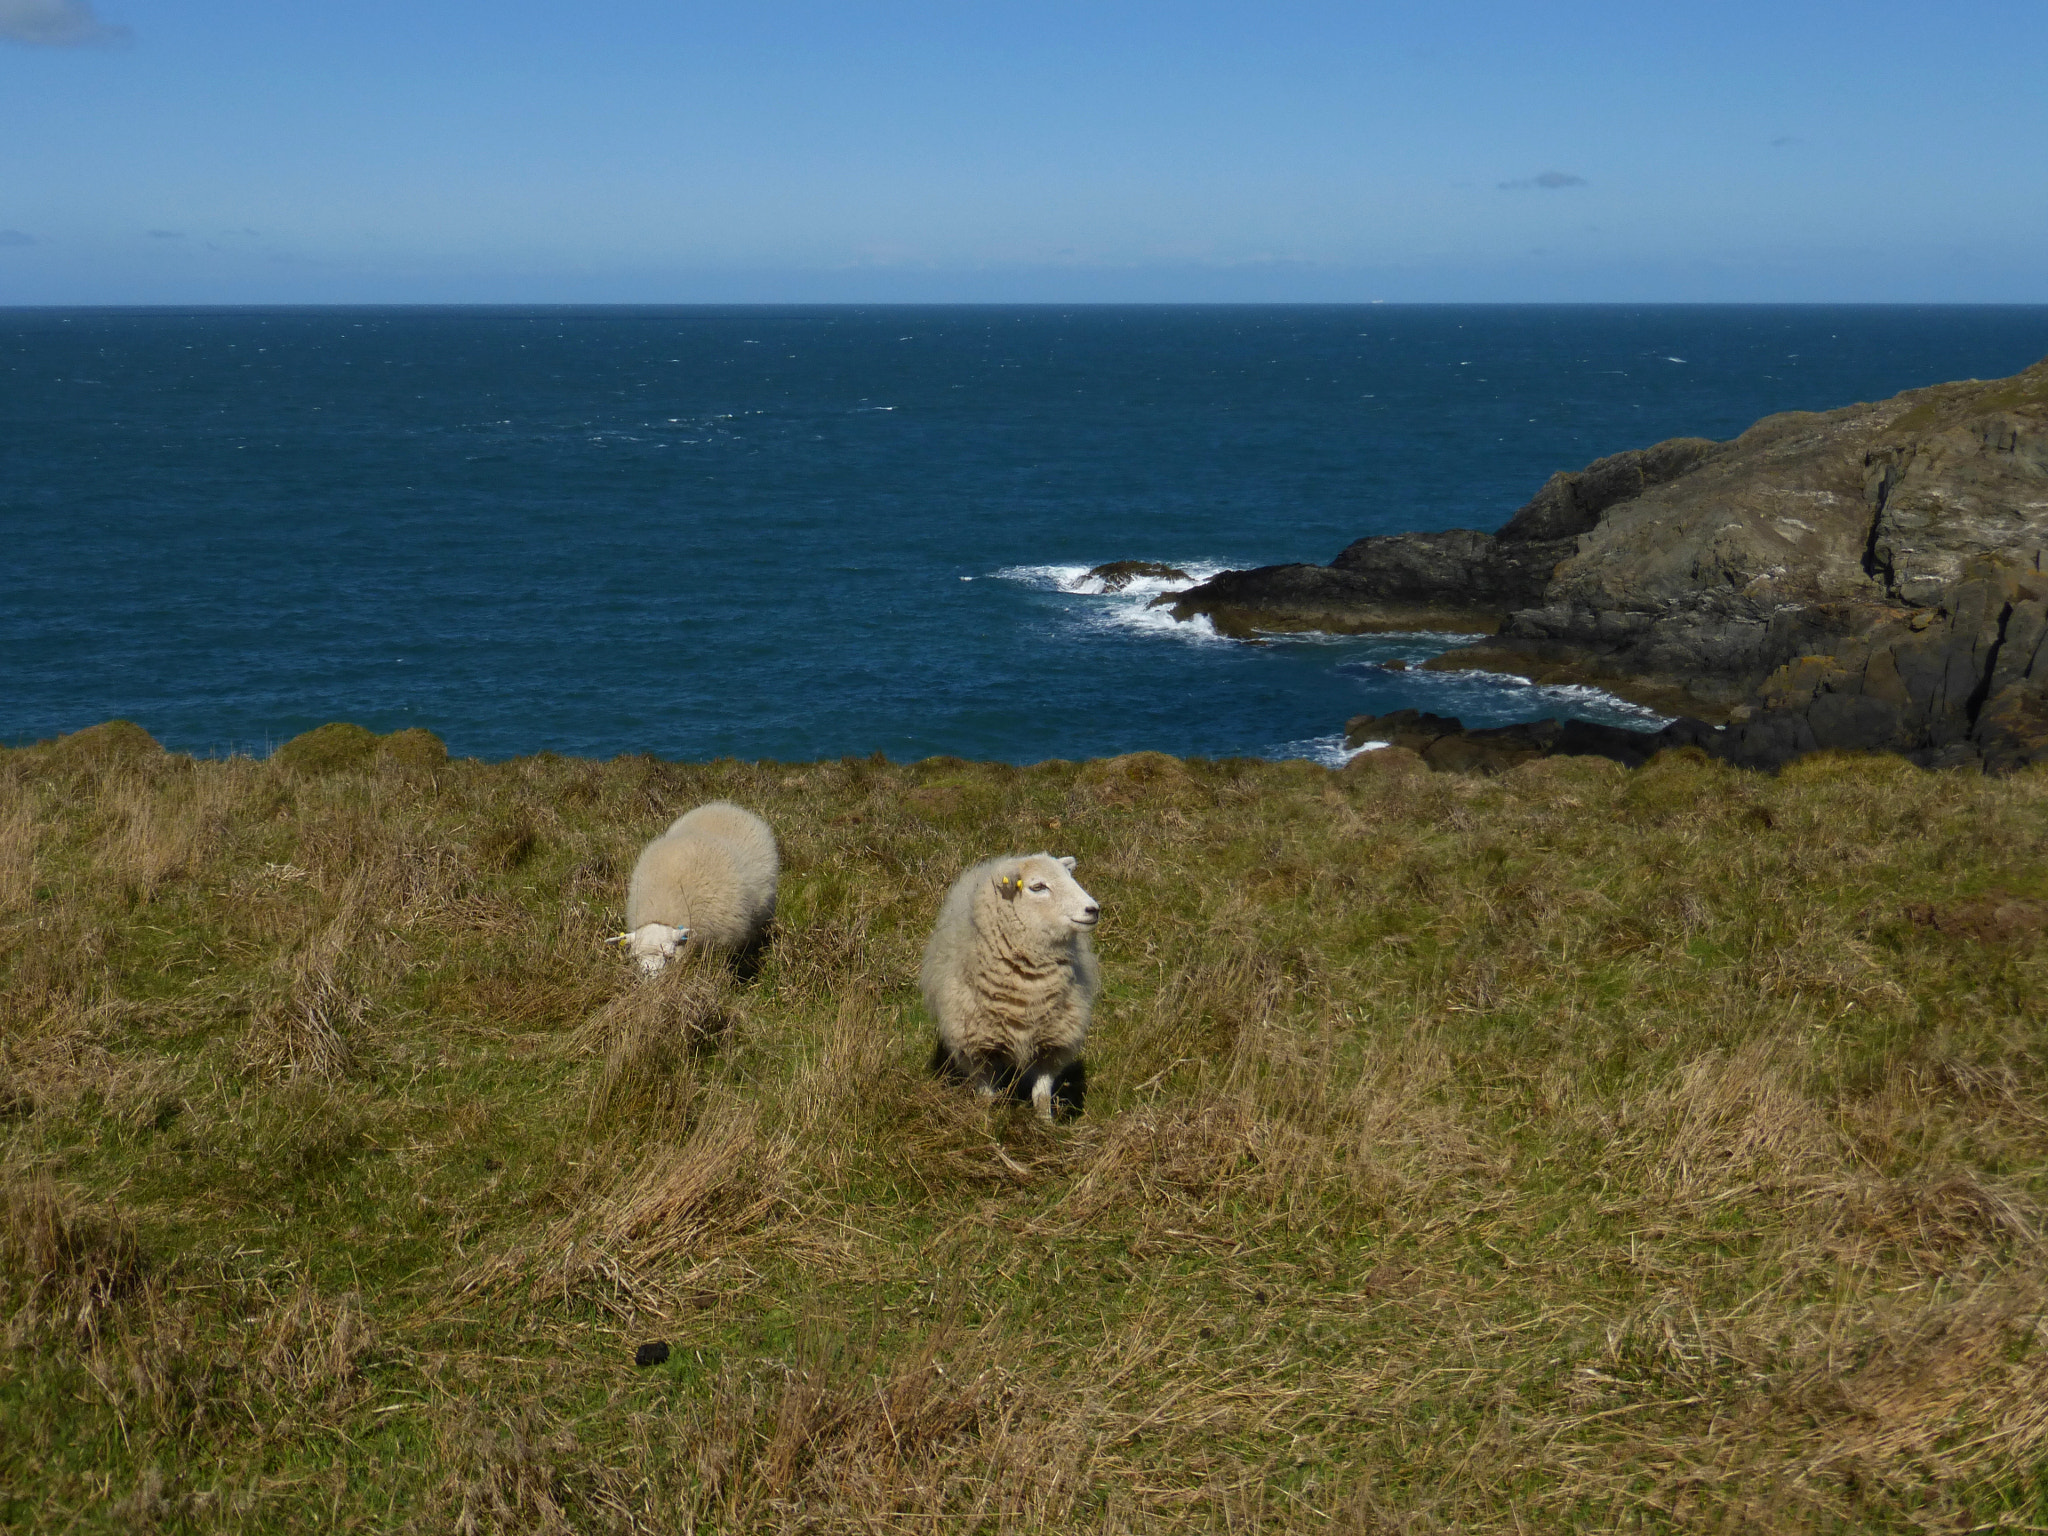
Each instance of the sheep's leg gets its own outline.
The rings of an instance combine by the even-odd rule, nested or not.
[[[1031,1096],[1034,1108],[1039,1118],[1049,1123],[1054,1120],[1053,1100],[1054,1077],[1050,1072],[1040,1071],[1033,1080]]]
[[[978,1097],[985,1102],[992,1101],[999,1096],[1000,1088],[996,1066],[990,1062],[984,1060],[976,1063],[971,1073],[970,1081]]]

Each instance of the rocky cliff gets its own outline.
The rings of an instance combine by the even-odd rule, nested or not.
[[[2006,380],[1956,382],[1825,413],[1789,413],[1764,419],[1730,443],[1678,439],[1555,476],[1495,534],[1463,530],[1359,539],[1327,566],[1279,566],[1229,573],[1166,599],[1178,619],[1206,613],[1226,633],[1313,628],[1354,632],[1429,627],[1489,637],[1431,662],[1589,681],[1726,725],[1701,743],[1735,760],[1767,765],[1819,747],[1884,748],[1925,761],[2007,767],[2048,758],[2048,361]]]

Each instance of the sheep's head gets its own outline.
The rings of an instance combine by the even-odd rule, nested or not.
[[[623,944],[637,962],[644,975],[657,975],[679,951],[688,938],[689,929],[664,923],[650,923],[632,931],[611,936],[604,942]]]
[[[1040,853],[1005,862],[1000,866],[994,883],[997,894],[1009,904],[1023,922],[1042,931],[1062,936],[1094,928],[1100,918],[1099,904],[1071,877],[1075,859]]]

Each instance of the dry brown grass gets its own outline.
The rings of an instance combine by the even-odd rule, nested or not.
[[[346,885],[336,914],[318,934],[278,964],[274,990],[257,1003],[241,1045],[241,1058],[255,1071],[280,1082],[306,1077],[330,1082],[343,1076],[355,1061],[353,1039],[364,1026],[370,1000],[349,980],[350,951],[362,919],[362,886],[352,881]]]
[[[190,763],[115,729],[0,757],[0,1258],[8,1344],[1,1393],[0,1523],[24,1529],[818,1531],[1718,1529],[1816,1531],[2047,1528],[2048,936],[2048,777],[1980,781],[1827,757],[1767,780],[1677,754],[1636,773],[1556,759],[1485,783],[1381,770],[1129,758],[1081,765],[444,762],[423,743],[335,731],[289,761]],[[1088,1115],[1055,1131],[931,1080],[915,970],[932,913],[959,867],[999,848],[1071,851],[1106,911]],[[781,835],[787,872],[776,935],[756,966],[680,965],[646,985],[608,948],[635,849],[679,809],[721,795],[761,809]],[[636,1343],[667,1342],[669,1364],[635,1372]]]
[[[651,1148],[634,1147],[635,1132],[623,1133],[600,1149],[603,1160],[621,1171],[596,1177],[559,1216],[462,1275],[458,1285],[464,1293],[486,1293],[513,1286],[533,1300],[585,1302],[626,1323],[674,1319],[712,1287],[730,1288],[745,1265],[744,1254],[768,1238],[772,1220],[786,1209],[788,1147],[761,1133],[758,1110],[722,1095],[696,1106],[688,1129],[661,1125],[651,1132]],[[678,1142],[665,1145],[664,1129],[677,1134]]]
[[[109,1309],[140,1286],[145,1270],[133,1225],[117,1214],[93,1209],[61,1191],[47,1173],[27,1174],[9,1165],[0,1201],[0,1276],[7,1284],[10,1346],[25,1347],[44,1328],[60,1329],[88,1343],[99,1335]]]

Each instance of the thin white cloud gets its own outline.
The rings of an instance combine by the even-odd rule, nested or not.
[[[1585,186],[1589,184],[1584,177],[1555,170],[1547,170],[1531,178],[1499,182],[1497,188],[1503,190],[1514,190],[1534,188],[1546,190]]]
[[[91,0],[0,0],[0,40],[29,45],[65,47],[114,45],[127,42],[131,36],[130,28],[105,22],[95,13]]]
[[[27,232],[10,228],[0,228],[0,248],[30,246],[38,243],[35,237]]]

